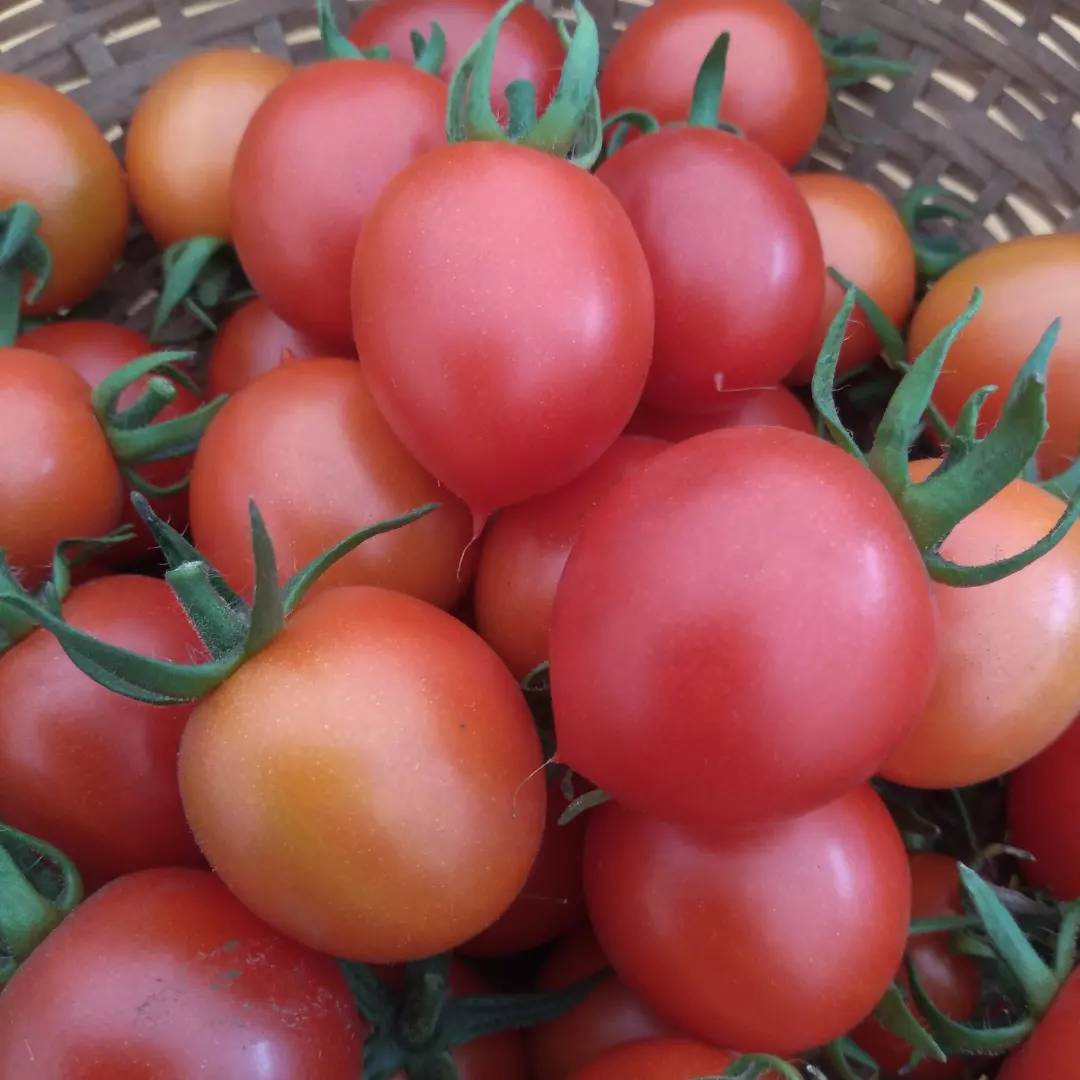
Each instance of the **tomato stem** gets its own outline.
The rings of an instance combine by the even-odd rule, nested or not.
[[[0,213],[0,348],[12,345],[18,336],[20,316],[24,297],[27,303],[33,303],[39,298],[47,285],[52,273],[52,258],[50,250],[38,233],[41,222],[41,215],[29,202],[17,201]],[[24,289],[27,274],[31,277],[30,287]]]
[[[381,60],[390,58],[390,50],[384,46],[377,46],[367,49],[362,49],[354,44],[339,28],[328,0],[316,0],[317,20],[324,49],[327,59],[354,59]]]

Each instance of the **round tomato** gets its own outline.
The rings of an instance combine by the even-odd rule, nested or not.
[[[1065,1079],[1075,1075],[1076,1065],[1080,1057],[1080,971],[1076,971],[1065,984],[1033,1034],[1022,1047],[1010,1056],[997,1076],[997,1080],[1047,1080],[1051,1077]]]
[[[246,1080],[357,1080],[361,1067],[360,1023],[350,992],[335,962],[278,934],[246,910],[211,873],[196,870],[157,869],[124,877],[81,904],[22,965],[0,998],[0,1076],[90,1080],[207,1076]]]
[[[928,789],[972,785],[1009,772],[1045,749],[1070,725],[1080,705],[1080,669],[1074,660],[1080,652],[1080,529],[1074,529],[1056,548],[1023,570],[999,582],[971,589],[933,585],[940,617],[940,660],[930,699],[920,719],[881,768],[882,775],[901,784]],[[945,558],[968,566],[991,562],[1025,549],[1051,529],[1064,510],[1060,500],[1027,481],[1017,480],[960,523],[941,548]],[[912,477],[922,479],[936,467],[937,461],[919,461],[912,465]]]
[[[368,217],[357,247],[352,288],[356,343],[377,402],[406,447],[482,518],[493,510],[563,486],[597,460],[625,427],[642,392],[653,338],[653,302],[648,267],[629,220],[612,195],[589,173],[546,153],[506,143],[466,142],[425,155],[394,178]]]
[[[665,129],[629,144],[606,161],[596,173],[624,206],[641,241],[651,270],[656,300],[656,326],[653,362],[644,396],[648,404],[670,412],[709,413],[718,407],[718,391],[768,387],[784,378],[812,344],[821,310],[825,274],[821,245],[809,208],[789,175],[762,150],[736,135],[699,126]]]
[[[130,217],[127,184],[116,155],[89,116],[74,101],[50,87],[23,76],[0,72],[0,144],[8,149],[0,166],[0,210],[19,200],[31,203],[43,218],[39,234],[51,250],[53,265],[49,284],[35,303],[23,307],[27,314],[42,314],[73,306],[88,297],[104,279],[121,253]]]
[[[621,483],[590,516],[567,564],[557,592],[551,635],[551,676],[559,759],[631,808],[707,830],[757,824],[806,812],[867,781],[922,711],[932,682],[937,652],[935,611],[927,574],[902,517],[880,483],[864,466],[823,440],[776,427],[715,431],[670,448]]]
[[[157,707],[137,702],[104,689],[74,666],[53,636],[39,628],[0,658],[0,819],[55,845],[73,859],[89,891],[122,874],[154,866],[203,864],[183,814],[176,774],[177,751],[192,706]],[[75,588],[63,604],[65,620],[113,645],[136,649],[155,658],[186,662],[201,651],[199,640],[165,581],[138,576],[108,576]]]
[[[629,436],[620,438],[594,465],[565,487],[500,512],[485,531],[476,576],[474,608],[477,629],[502,658],[519,679],[547,659],[552,610],[558,583],[572,548],[590,511],[623,477],[654,456],[667,445],[658,440]]]
[[[297,610],[281,633],[195,708],[180,746],[180,786],[189,822],[211,865],[249,908],[292,937],[328,953],[368,962],[395,962],[421,958],[460,945],[494,922],[521,891],[539,848],[545,820],[545,789],[539,740],[519,688],[495,654],[467,627],[438,609],[402,594],[371,588],[340,588],[313,595]]]
[[[332,60],[298,71],[272,92],[251,121],[238,151],[233,175],[231,205],[233,238],[241,263],[255,289],[278,316],[314,339],[336,343],[337,352],[351,344],[349,276],[356,240],[363,219],[388,180],[424,151],[445,143],[446,86],[437,78],[399,61]]]
[[[249,500],[256,500],[275,546],[282,581],[348,534],[434,500],[443,504],[438,510],[404,528],[370,539],[335,565],[314,587],[321,590],[337,585],[377,585],[406,592],[444,607],[453,606],[469,584],[460,565],[472,531],[468,509],[443,489],[406,452],[382,418],[372,398],[361,365],[346,359],[319,359],[284,366],[265,374],[228,401],[207,430],[196,454],[190,488],[191,520],[198,547],[239,592],[251,594],[254,572],[250,536]]]
[[[672,414],[643,405],[638,408],[627,429],[629,434],[646,435],[674,442],[680,442],[692,437],[722,428],[752,426],[777,426],[812,434],[816,433],[815,424],[805,405],[785,386],[719,393],[719,411],[706,415]]]
[[[883,803],[867,786],[799,818],[710,840],[608,803],[592,815],[586,843],[585,880],[588,908],[596,935],[618,975],[665,1018],[692,1034],[722,1046],[753,1047],[755,1051],[779,1054],[799,1052],[837,1038],[870,1013],[892,980],[903,953],[910,916],[910,875],[902,841]]]
[[[252,115],[270,92],[294,71],[286,60],[243,49],[200,51],[169,68],[144,94],[133,113],[126,141],[126,162],[133,200],[144,225],[162,247],[200,235],[231,239],[229,188],[238,148]]]
[[[741,128],[752,141],[789,169],[808,153],[825,123],[828,99],[827,73],[821,52],[810,28],[796,10],[782,0],[665,0],[641,11],[617,39],[607,59],[599,84],[604,116],[626,109],[644,109],[664,123],[684,121],[688,115],[696,75],[712,43],[725,31],[732,35],[720,116]],[[709,235],[724,235],[710,224]]]
[[[692,1080],[696,1077],[721,1075],[735,1060],[735,1055],[725,1050],[686,1038],[669,1037],[626,1043],[609,1050],[573,1074],[572,1080]],[[768,1073],[761,1080],[768,1080]]]
[[[913,244],[902,219],[889,201],[869,185],[842,174],[811,173],[795,176],[795,181],[809,205],[821,237],[826,265],[835,268],[864,291],[899,329],[904,326],[914,303],[916,284],[916,262]],[[873,360],[881,346],[860,308],[856,307],[847,327],[837,369],[840,374]],[[794,383],[809,383],[825,336],[844,300],[844,290],[829,275],[825,284],[825,301],[820,313],[818,334],[789,377]]]
[[[934,400],[949,421],[954,421],[969,395],[986,384],[1003,388],[989,398],[980,413],[980,435],[984,435],[999,420],[1007,389],[1053,319],[1063,317],[1062,332],[1049,365],[1047,397],[1050,429],[1038,455],[1044,476],[1057,474],[1076,458],[1080,446],[1080,319],[1074,314],[1075,284],[1080,274],[1080,234],[1064,233],[1025,238],[987,248],[954,268],[937,282],[915,312],[909,335],[909,351],[917,356],[940,330],[964,310],[977,286],[985,293],[982,309],[957,340],[934,390]]]
[[[671,1026],[660,1018],[631,991],[616,975],[612,974],[597,985],[581,1003],[560,1017],[530,1030],[527,1035],[529,1059],[537,1080],[567,1080],[580,1068],[609,1049],[627,1042],[670,1034]],[[556,945],[540,970],[536,990],[547,991],[565,988],[607,968],[609,964],[589,928],[582,928]]]

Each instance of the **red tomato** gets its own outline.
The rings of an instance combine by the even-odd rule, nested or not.
[[[208,393],[212,398],[222,394],[234,394],[264,373],[278,366],[287,358],[301,359],[336,355],[336,348],[312,340],[277,317],[261,299],[255,298],[242,305],[222,323],[214,340],[208,363],[207,376]]]
[[[183,814],[176,776],[177,747],[192,706],[156,707],[127,699],[104,689],[74,666],[53,636],[39,629],[15,645],[0,662],[0,820],[54,844],[75,862],[89,891],[120,875],[154,866],[203,864]],[[137,576],[109,576],[76,587],[63,605],[65,620],[105,641],[161,659],[187,662],[201,651],[199,640],[165,581]]]
[[[891,322],[902,329],[913,307],[916,287],[916,261],[912,241],[900,216],[889,201],[869,185],[842,174],[812,173],[795,176],[795,181],[809,205],[821,237],[826,265],[835,268],[869,295]],[[881,346],[859,306],[848,323],[837,369],[840,374],[873,360]],[[845,292],[830,276],[826,280],[826,291],[817,336],[789,377],[793,383],[809,383],[824,339],[843,302]]]
[[[1080,898],[1080,834],[1075,825],[1080,819],[1080,726],[1074,722],[1065,734],[1039,755],[1012,775],[1008,787],[1008,817],[1011,842],[1034,856],[1034,861],[1023,861],[1020,865],[1021,873],[1030,884],[1047,889],[1063,902]]]
[[[778,426],[816,435],[815,423],[805,405],[785,386],[725,392],[719,395],[720,411],[708,415],[672,414],[643,405],[638,408],[627,429],[629,434],[646,435],[677,443],[719,428],[751,426]]]
[[[132,116],[126,143],[126,159],[133,199],[143,223],[162,247],[197,236],[231,237],[229,189],[238,148],[253,114],[270,92],[289,77],[294,68],[285,60],[244,49],[224,49],[196,53],[176,63],[154,82],[139,101]]]
[[[735,1060],[734,1054],[707,1044],[684,1038],[669,1037],[626,1043],[610,1050],[573,1074],[572,1080],[689,1080],[706,1075],[717,1076],[724,1072]],[[770,1073],[763,1076],[761,1080],[768,1080]]]
[[[349,533],[434,500],[443,507],[405,528],[371,539],[336,564],[314,587],[318,590],[340,585],[373,584],[406,592],[447,608],[457,601],[469,583],[460,565],[472,531],[468,509],[443,489],[406,452],[382,418],[370,394],[361,365],[345,359],[320,359],[286,365],[259,378],[230,400],[212,422],[197,450],[190,488],[191,520],[198,547],[238,590],[249,595],[254,584],[250,534],[249,500],[256,500],[274,542],[282,581]]]
[[[539,740],[519,688],[493,652],[468,628],[440,610],[401,594],[372,588],[342,588],[323,592],[306,601],[279,635],[194,709],[180,748],[180,785],[188,820],[208,860],[236,895],[261,917],[306,944],[345,958],[388,963],[425,957],[461,944],[494,922],[519,894],[539,849],[546,815]]]
[[[648,404],[670,412],[707,413],[719,408],[718,391],[769,387],[783,379],[814,341],[824,290],[824,267],[821,245],[810,211],[790,176],[763,151],[733,134],[697,127],[666,129],[630,144],[606,161],[596,173],[624,206],[645,249],[656,295],[656,326],[653,364],[644,397]]]
[[[902,517],[880,483],[864,466],[823,440],[779,428],[734,428],[703,435],[667,450],[620,484],[591,515],[572,553],[557,593],[551,636],[551,673],[559,759],[635,810],[709,830],[773,821],[818,807],[868,779],[922,711],[933,679],[937,648],[935,612],[927,574]]]
[[[40,234],[52,252],[53,268],[49,284],[35,304],[23,306],[27,314],[46,314],[84,301],[104,279],[121,253],[130,217],[127,185],[117,157],[90,117],[73,100],[51,88],[24,76],[0,72],[0,144],[8,148],[0,168],[0,209],[20,200],[30,202],[42,216]]]
[[[0,998],[0,1076],[66,1080],[143,1080],[202,1076],[249,1080],[357,1080],[361,1067],[360,1025],[353,1000],[335,962],[281,936],[247,911],[212,874],[197,870],[158,869],[124,877],[81,904],[22,965]]]
[[[377,402],[405,446],[479,516],[564,485],[596,461],[622,431],[636,406],[648,367],[653,333],[652,289],[644,256],[625,213],[602,184],[582,169],[538,151],[500,142],[467,142],[425,155],[396,176],[368,217],[357,248],[352,290],[356,343]]]
[[[1080,669],[1074,660],[1080,652],[1080,529],[1074,529],[1061,544],[1030,566],[1001,582],[972,589],[933,585],[940,617],[941,654],[936,680],[923,715],[880,770],[885,777],[908,786],[934,788],[966,786],[1008,773],[1043,750],[1068,727],[1080,707]],[[1062,515],[1062,502],[1035,485],[1018,479],[960,524],[942,546],[943,557],[969,566],[987,563],[1021,551],[1044,535]],[[930,474],[937,461],[913,462],[912,475],[917,480]]]
[[[909,921],[911,888],[907,860],[899,835],[881,800],[866,785],[803,817],[710,841],[610,803],[592,814],[586,843],[585,884],[590,917],[600,943],[619,976],[670,1022],[717,1045],[748,1047],[778,1055],[798,1052],[836,1039],[869,1014],[891,982],[904,950]]]
[[[360,225],[386,183],[414,158],[445,142],[446,86],[436,78],[398,61],[335,60],[315,64],[294,74],[273,92],[255,114],[239,148],[233,174],[231,209],[234,242],[244,269],[258,293],[280,318],[317,340],[334,342],[339,351],[351,343],[349,273]]]
[[[988,399],[980,415],[980,435],[984,435],[999,419],[1008,386],[1053,319],[1063,317],[1062,332],[1049,366],[1048,399],[1050,429],[1039,453],[1039,463],[1046,476],[1057,474],[1076,457],[1080,446],[1080,321],[1075,312],[1075,284],[1080,274],[1080,235],[1065,232],[1056,235],[1029,237],[990,247],[959,264],[937,282],[915,312],[908,337],[911,355],[920,353],[946,324],[956,318],[968,304],[975,286],[985,293],[983,308],[955,343],[933,396],[948,420],[955,420],[966,398],[980,386],[993,385],[1003,388]]]
[[[565,487],[500,512],[485,531],[476,576],[474,607],[477,628],[519,679],[547,659],[551,615],[558,583],[572,548],[590,511],[622,478],[662,450],[666,444],[649,438],[622,437],[591,467]]]
[[[527,1035],[529,1059],[537,1080],[568,1080],[575,1071],[609,1049],[623,1043],[672,1033],[671,1026],[660,1018],[613,974],[594,988],[585,1000],[559,1018],[530,1030]],[[589,928],[582,928],[556,945],[539,974],[537,990],[546,991],[565,988],[610,966]]]
[[[810,150],[825,123],[828,98],[827,72],[815,37],[800,15],[782,0],[665,0],[638,13],[612,47],[599,83],[604,116],[629,108],[646,109],[663,122],[683,122],[688,115],[695,77],[712,43],[726,30],[732,36],[720,116],[743,129],[748,137],[788,169],[798,163]],[[723,234],[710,224],[710,235]]]
[[[1022,1047],[1010,1056],[997,1076],[999,1080],[1073,1080],[1080,1057],[1080,971],[1076,971],[1066,982],[1034,1033]]]

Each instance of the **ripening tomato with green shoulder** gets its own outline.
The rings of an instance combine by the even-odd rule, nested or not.
[[[777,426],[812,434],[816,433],[814,421],[805,405],[790,389],[782,385],[768,388],[720,392],[718,411],[705,415],[668,413],[643,404],[639,407],[627,428],[627,434],[650,436],[672,442],[679,442],[720,428],[751,426]]]
[[[571,1080],[692,1080],[697,1077],[722,1075],[734,1063],[737,1055],[714,1046],[687,1038],[669,1037],[625,1043],[606,1052],[572,1074]],[[764,1073],[761,1080],[770,1080],[772,1073]]]

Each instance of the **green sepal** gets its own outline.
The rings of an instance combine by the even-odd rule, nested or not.
[[[511,141],[518,141],[535,126],[537,119],[537,108],[536,89],[528,79],[517,79],[508,84],[505,93],[509,108],[509,118],[507,134]]]
[[[0,212],[0,348],[12,345],[18,336],[21,311],[24,301],[30,305],[40,298],[52,274],[52,256],[50,250],[38,233],[42,221],[39,212],[29,202],[17,201]],[[32,277],[29,289],[23,289],[27,273]]]
[[[981,926],[981,921],[978,916],[968,915],[943,915],[913,919],[909,925],[909,937],[945,933]]]
[[[568,825],[583,813],[611,801],[611,796],[599,788],[593,788],[570,802],[560,816],[557,823],[560,827]]]
[[[1075,498],[1080,492],[1080,454],[1065,470],[1052,477],[1042,480],[1038,474],[1037,461],[1033,459],[1031,473],[1026,477],[1030,482],[1038,484],[1046,490],[1067,502]]]
[[[879,1080],[881,1073],[879,1065],[869,1054],[847,1037],[841,1037],[828,1044],[825,1050],[830,1062],[836,1071],[835,1080]],[[856,1073],[850,1063],[851,1059],[855,1061],[859,1066],[870,1071],[868,1075]]]
[[[162,254],[163,285],[155,311],[150,335],[153,340],[159,339],[172,314],[182,305],[211,333],[216,332],[217,324],[208,312],[224,303],[230,296],[230,286],[241,271],[235,251],[226,239],[212,236],[198,236],[171,244]]]
[[[830,88],[834,91],[862,83],[875,76],[885,76],[892,79],[902,78],[912,73],[913,67],[909,62],[886,57],[879,53],[880,40],[876,31],[868,29],[852,35],[833,36],[823,33],[818,25],[814,27],[822,52],[829,78]]]
[[[204,560],[184,563],[167,571],[165,579],[212,658],[219,660],[236,657],[241,654],[248,636],[250,622],[246,610],[231,607],[215,589],[210,568]]]
[[[445,61],[446,45],[445,34],[440,24],[434,20],[430,25],[430,34],[426,40],[418,30],[410,31],[410,40],[414,57],[414,66],[418,69],[438,77]]]
[[[786,1080],[803,1080],[803,1074],[788,1062],[773,1055],[758,1053],[741,1054],[720,1076],[711,1080],[757,1080],[769,1073]]]
[[[812,399],[820,419],[832,440],[854,458],[864,463],[866,459],[854,438],[843,423],[837,411],[834,392],[837,366],[848,323],[853,312],[856,298],[856,289],[848,286],[843,303],[830,325],[815,365],[811,386]]]
[[[716,39],[703,60],[695,81],[688,118],[688,126],[719,130],[734,134],[741,134],[740,130],[734,125],[719,119],[722,95],[726,76],[726,68],[731,36],[729,32],[724,32]]]
[[[244,650],[246,655],[252,655],[267,645],[283,628],[286,614],[273,545],[263,519],[255,503],[252,499],[249,503],[249,514],[254,566],[254,592]]]
[[[390,50],[384,46],[376,46],[369,49],[362,49],[354,44],[340,29],[333,13],[329,0],[316,0],[317,20],[321,38],[327,59],[362,59],[377,60],[390,58]]]
[[[631,130],[635,129],[642,135],[654,134],[661,129],[661,124],[650,112],[638,109],[625,109],[612,114],[601,122],[604,135],[604,159],[610,158],[621,148]]]
[[[971,254],[973,250],[955,232],[941,233],[927,232],[923,227],[926,222],[937,220],[969,221],[974,216],[971,210],[949,199],[949,193],[937,185],[921,185],[908,191],[900,201],[898,210],[912,240],[919,274],[928,281],[935,281]]]
[[[1076,965],[1078,938],[1080,931],[1080,898],[1062,906],[1062,918],[1055,947],[1054,973],[1060,984],[1068,979]]]
[[[924,1058],[939,1062],[947,1061],[946,1055],[930,1033],[911,1012],[906,999],[898,984],[894,981],[876,1007],[873,1014],[878,1023],[889,1032],[899,1038],[911,1048],[914,1054],[911,1064],[916,1064]]]

